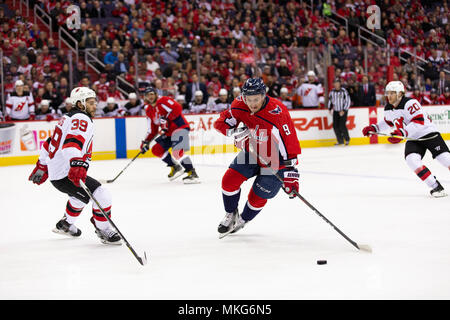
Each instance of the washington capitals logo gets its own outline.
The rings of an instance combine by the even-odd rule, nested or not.
[[[268,112],[271,114],[275,114],[276,115],[281,113],[282,111],[280,107],[281,106],[277,106],[276,108]]]

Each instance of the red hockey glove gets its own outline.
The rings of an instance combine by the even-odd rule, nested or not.
[[[406,131],[403,129],[398,129],[392,132],[391,131],[391,135],[401,136],[406,137]],[[395,144],[400,142],[404,139],[395,137],[389,137],[388,140],[390,143]]]
[[[284,177],[283,181],[284,191],[288,194],[291,199],[295,197],[296,196],[294,192],[294,191],[299,192],[299,174],[297,169],[294,168],[290,171],[285,171],[284,173]]]
[[[87,171],[89,167],[89,163],[88,163],[82,158],[72,158],[70,161],[70,167],[68,175],[69,180],[72,181],[75,186],[79,187],[80,185],[79,181],[80,179],[84,182],[86,181]]]
[[[39,185],[43,183],[47,180],[48,176],[48,170],[47,165],[44,165],[39,162],[39,159],[36,164],[36,166],[29,177],[29,181],[31,181],[35,184]]]
[[[375,126],[374,125],[371,125],[364,127],[362,131],[363,135],[365,136],[369,136],[372,135],[368,132],[377,132],[377,130]]]

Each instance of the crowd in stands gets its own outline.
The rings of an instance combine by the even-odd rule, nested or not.
[[[329,50],[335,73],[350,94],[353,106],[373,106],[378,102],[383,103],[384,88],[387,82],[388,65],[394,66],[394,79],[403,81],[409,96],[417,97],[424,105],[450,103],[448,73],[444,70],[450,70],[450,31],[447,1],[425,1],[373,0],[359,1],[339,0],[318,2],[317,7],[309,8],[311,1],[258,0],[250,1],[228,0],[166,1],[135,0],[107,1],[89,0],[76,1],[30,0],[30,6],[38,5],[52,17],[54,30],[67,27],[66,22],[70,15],[66,10],[71,4],[79,5],[82,22],[79,29],[67,30],[78,42],[80,53],[90,49],[101,62],[99,76],[93,77],[82,60],[70,70],[67,50],[57,48],[56,38],[49,37],[49,32],[28,21],[17,11],[8,15],[0,6],[0,27],[5,79],[6,107],[11,107],[11,96],[17,95],[16,86],[23,82],[22,94],[29,94],[34,118],[56,118],[69,108],[70,84],[88,86],[97,92],[101,104],[97,116],[143,115],[142,89],[150,85],[154,86],[160,95],[171,96],[181,103],[186,113],[218,112],[229,106],[234,97],[239,95],[241,86],[248,77],[261,76],[268,87],[268,94],[281,99],[290,108],[307,107],[301,88],[304,83],[317,84],[319,96],[323,95],[325,70],[321,63],[325,48]],[[390,49],[383,49],[370,42],[362,43],[357,37],[358,26],[364,26],[367,19],[366,8],[373,4],[379,5],[381,14],[381,28],[371,30],[386,40]],[[338,27],[326,18],[335,12],[349,20],[349,29]],[[307,76],[306,55],[307,50],[315,52],[317,60],[312,77]],[[421,70],[416,71],[413,56],[404,51],[417,53]],[[324,100],[320,98],[314,107],[324,107]],[[123,80],[132,86],[123,88]],[[367,52],[367,67],[363,57]]]

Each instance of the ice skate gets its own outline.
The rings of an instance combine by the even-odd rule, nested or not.
[[[219,225],[218,230],[219,234],[220,232],[219,238],[221,239],[230,234],[238,231],[243,228],[247,221],[243,220],[241,216],[239,214],[237,209],[232,213],[227,213],[225,217]]]
[[[431,196],[435,197],[436,198],[443,197],[447,196],[447,194],[442,186],[439,181],[436,180],[437,184],[438,184],[435,188],[430,191]]]
[[[79,237],[81,234],[81,230],[77,228],[74,224],[69,224],[66,220],[66,216],[64,216],[56,225],[56,227],[52,230],[53,232],[71,237]]]
[[[108,229],[104,230],[98,229],[92,216],[90,220],[93,225],[94,225],[96,234],[100,239],[100,241],[104,244],[120,245],[122,244],[120,236],[116,230],[110,227]]]
[[[175,166],[170,166],[171,170],[169,174],[168,175],[169,180],[172,181],[179,177],[180,176],[184,173],[182,166],[178,164],[173,165]]]
[[[183,178],[183,183],[186,184],[193,184],[200,183],[198,175],[197,176],[196,172],[194,168],[193,169],[189,171],[185,171],[187,174],[187,176]]]

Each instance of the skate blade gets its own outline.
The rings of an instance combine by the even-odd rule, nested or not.
[[[53,231],[53,232],[57,234],[58,234],[71,238],[79,238],[79,236],[75,236],[70,234],[71,233],[65,232],[56,228],[55,228],[51,230]]]
[[[448,194],[444,192],[437,192],[439,193],[434,193],[432,196],[432,197],[437,198],[445,197],[449,195]]]
[[[194,179],[187,180],[183,180],[183,183],[186,184],[198,184],[202,182],[197,178]]]
[[[100,240],[103,244],[108,245],[118,246],[122,245],[122,241],[112,242],[106,241],[108,240],[101,239]]]
[[[185,173],[183,172],[185,171],[181,171],[177,173],[172,177],[169,177],[169,181],[172,181],[176,179]]]

